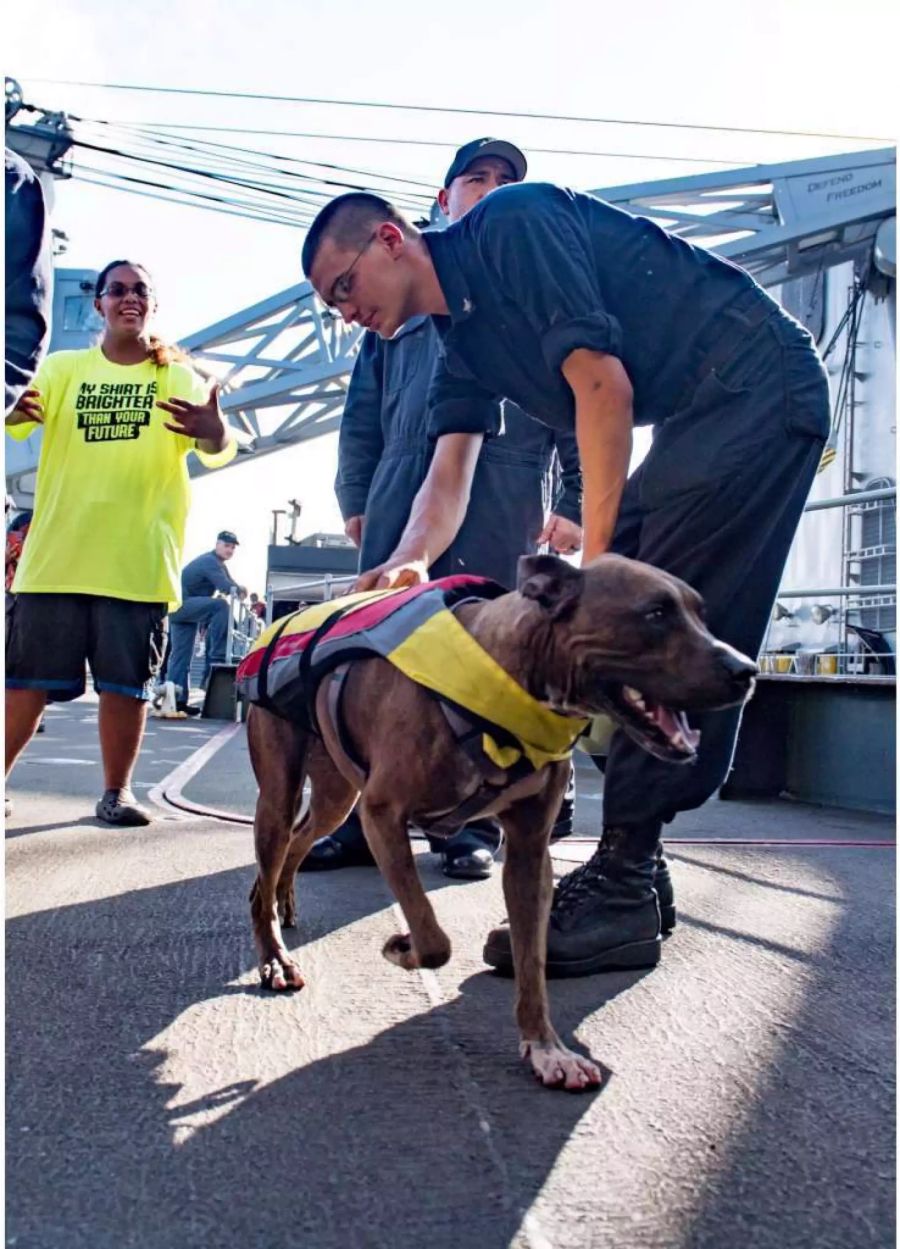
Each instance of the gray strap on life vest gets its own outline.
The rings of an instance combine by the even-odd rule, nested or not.
[[[351,660],[329,672],[322,678],[316,696],[315,709],[320,731],[327,750],[341,773],[356,783],[360,790],[368,779],[364,765],[356,758],[349,740],[342,712],[342,702],[346,677],[352,665]]]

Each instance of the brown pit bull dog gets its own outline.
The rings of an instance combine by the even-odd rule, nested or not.
[[[564,1046],[550,1022],[545,977],[545,943],[553,883],[548,844],[569,772],[568,754],[518,773],[498,754],[486,777],[436,698],[385,658],[353,661],[341,675],[342,718],[340,735],[317,694],[318,733],[259,706],[251,707],[248,723],[250,753],[259,788],[254,828],[258,874],[250,900],[263,985],[276,991],[303,987],[301,971],[284,946],[281,928],[295,925],[294,881],[298,866],[314,840],[338,828],[359,798],[362,827],[378,865],[403,910],[410,933],[389,939],[382,954],[404,969],[437,968],[450,959],[451,947],[419,882],[408,835],[409,825],[428,826],[447,812],[492,813],[501,819],[506,845],[503,879],[517,983],[516,1015],[521,1037],[520,1051],[542,1084],[576,1090],[600,1084],[598,1066]],[[452,613],[469,636],[510,677],[537,720],[546,715],[571,730],[568,751],[587,717],[604,712],[651,753],[668,760],[690,762],[700,735],[689,728],[683,714],[742,703],[751,692],[756,666],[706,630],[700,596],[681,581],[648,565],[607,554],[580,571],[553,556],[530,556],[520,559],[518,590],[487,601],[463,602]],[[307,809],[295,827],[306,778],[311,790]]]

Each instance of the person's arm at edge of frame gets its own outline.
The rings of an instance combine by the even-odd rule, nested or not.
[[[53,275],[50,228],[40,181],[20,158],[10,153],[11,164],[5,171],[6,242],[5,306],[6,310],[5,357],[5,423],[9,426],[32,423],[36,418],[29,414],[28,400],[35,395],[30,386],[49,342]],[[25,399],[24,411],[18,407]]]
[[[446,551],[461,527],[468,507],[473,478],[484,435],[479,433],[448,433],[438,437],[429,471],[413,502],[409,519],[398,544],[391,556],[384,564],[361,574],[354,586],[355,591],[415,584],[426,579],[429,567]]]
[[[576,412],[575,427],[581,462],[584,488],[582,511],[584,535],[582,563],[586,564],[607,550],[612,539],[619,506],[628,473],[632,446],[633,416],[633,393],[629,378],[619,359],[611,355],[579,347],[562,362],[561,370],[574,395]]]

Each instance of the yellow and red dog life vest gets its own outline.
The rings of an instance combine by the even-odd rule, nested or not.
[[[375,657],[384,658],[439,701],[461,745],[488,770],[507,772],[509,783],[552,762],[567,759],[588,720],[559,714],[530,695],[472,638],[453,613],[464,601],[495,598],[507,591],[484,578],[456,576],[410,588],[357,594],[301,610],[267,628],[240,665],[236,678],[241,695],[285,718],[316,729],[314,708],[317,688],[324,676],[349,662]]]

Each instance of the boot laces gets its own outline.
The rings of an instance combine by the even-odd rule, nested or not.
[[[604,875],[607,853],[605,847],[598,847],[591,858],[561,879],[556,886],[553,903],[553,911],[559,915],[576,908],[585,897],[594,892]]]

